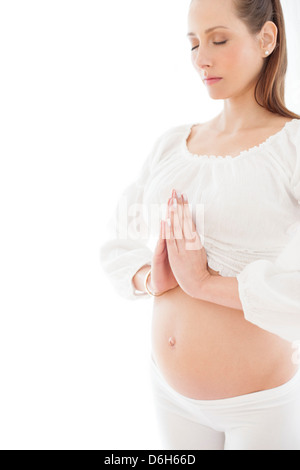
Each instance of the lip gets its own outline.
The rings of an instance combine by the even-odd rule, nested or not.
[[[205,84],[209,85],[213,85],[213,84],[217,83],[223,79],[219,77],[212,77],[210,78],[205,78],[204,80]]]

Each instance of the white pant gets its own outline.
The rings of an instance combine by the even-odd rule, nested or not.
[[[163,449],[171,450],[300,450],[300,369],[290,381],[283,385],[273,389],[227,399],[215,400],[197,400],[186,397],[175,391],[166,381],[151,356],[150,365],[150,370],[152,381],[152,387],[158,422],[161,433]]]

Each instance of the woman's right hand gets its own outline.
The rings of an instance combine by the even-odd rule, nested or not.
[[[160,233],[159,237],[154,253],[152,261],[151,270],[151,274],[148,279],[147,284],[151,291],[155,293],[162,293],[174,288],[179,285],[174,275],[169,262],[168,255],[167,245],[163,229],[163,225],[161,221]],[[169,211],[169,205],[170,199],[167,206]]]

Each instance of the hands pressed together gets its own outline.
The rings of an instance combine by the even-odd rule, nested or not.
[[[197,298],[202,287],[211,277],[208,266],[206,252],[202,244],[191,215],[188,201],[186,196],[180,194],[173,190],[172,195],[168,202],[167,213],[167,219],[161,221],[160,234],[153,257],[151,275],[151,285],[154,292],[165,292],[179,285],[188,295]]]

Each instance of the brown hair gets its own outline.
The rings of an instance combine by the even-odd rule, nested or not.
[[[258,104],[271,112],[279,114],[286,117],[300,119],[300,116],[287,109],[285,103],[285,78],[288,64],[287,51],[287,43],[284,16],[280,0],[233,0],[233,2],[238,18],[244,22],[251,34],[258,34],[268,20],[274,22],[278,29],[277,42],[275,49],[266,59],[257,83],[255,90],[255,98]]]

